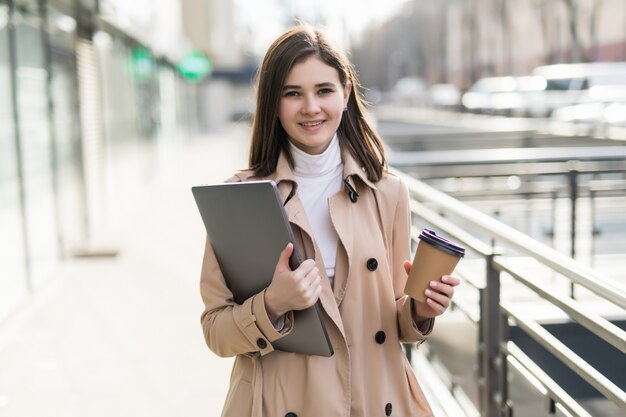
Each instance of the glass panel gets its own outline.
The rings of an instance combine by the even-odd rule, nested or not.
[[[68,255],[85,241],[86,233],[85,203],[83,190],[81,156],[79,114],[77,90],[76,58],[72,47],[74,39],[75,27],[74,19],[50,8],[48,12],[48,21],[51,62],[51,81],[50,92],[53,104],[52,118],[55,149],[58,218],[59,222],[60,242],[63,253]]]
[[[128,51],[123,43],[104,32],[98,32],[94,37],[94,43],[97,49],[100,74],[102,81],[103,120],[105,128],[105,143],[109,146],[120,146],[136,141],[138,136],[136,119],[134,86],[131,77],[131,73],[129,69]]]
[[[26,276],[24,246],[22,231],[22,222],[19,199],[19,187],[12,100],[9,53],[9,44],[7,24],[8,20],[8,6],[0,4],[0,91],[4,92],[0,96],[0,320],[15,308],[27,295],[27,280]]]
[[[41,30],[41,20],[36,13],[36,9],[20,8],[21,16],[16,21],[16,39],[17,61],[16,69],[17,89],[18,126],[20,130],[26,204],[26,218],[29,252],[33,284],[36,286],[49,276],[58,261],[58,248],[51,164],[51,156],[50,130],[47,111],[47,103],[46,85],[47,73],[44,63],[44,50]]]
[[[176,76],[173,69],[162,65],[159,69],[159,78],[160,130],[160,137],[171,140],[175,137],[177,125],[176,114]]]

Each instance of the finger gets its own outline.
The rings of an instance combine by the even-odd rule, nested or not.
[[[306,275],[315,268],[317,268],[317,265],[313,259],[308,259],[301,263],[301,264],[298,268],[298,270],[303,274],[303,278]]]
[[[404,267],[407,274],[409,274],[412,266],[411,262],[407,260],[405,260],[403,264]]]
[[[322,289],[321,285],[319,285],[311,290],[309,294],[308,293],[307,301],[306,303],[308,307],[313,306],[319,299],[321,295]]]
[[[441,281],[445,283],[454,287],[454,286],[458,286],[460,283],[460,279],[456,277],[449,275],[445,275],[441,277]]]
[[[303,280],[308,287],[312,287],[316,285],[320,285],[321,283],[321,277],[319,273],[318,267],[314,267],[311,271],[307,273]]]
[[[444,310],[448,308],[450,304],[450,298],[444,294],[439,293],[435,291],[426,288],[425,293],[427,300],[430,299],[440,305],[444,308]]]
[[[316,279],[307,289],[306,292],[307,296],[311,299],[316,299],[319,292],[320,293],[321,293],[322,287],[321,283],[321,279],[319,280]]]
[[[309,284],[306,281],[308,276],[312,270],[316,269],[316,263],[312,260],[306,260],[301,263],[299,267],[293,271],[292,278],[294,281],[302,284],[306,286]]]
[[[290,241],[287,245],[283,251],[281,251],[277,265],[277,269],[281,270],[279,271],[291,270],[289,264],[289,259],[291,255],[293,252],[293,245]]]
[[[450,286],[450,285],[435,281],[431,281],[430,284],[430,288],[438,292],[445,294],[448,298],[452,298],[454,294],[454,287]]]
[[[444,313],[446,309],[447,308],[430,298],[426,298],[426,302],[431,309],[435,312],[435,315],[440,315]]]
[[[295,287],[294,288],[296,292],[296,296],[300,297],[304,300],[308,299],[309,296],[314,287],[313,283],[316,275],[317,268],[313,268],[316,270],[308,274],[304,274],[302,270],[295,271],[292,275],[294,282]]]
[[[321,283],[317,287],[314,296],[314,300],[312,304],[313,304],[318,301],[321,295],[323,289]]]

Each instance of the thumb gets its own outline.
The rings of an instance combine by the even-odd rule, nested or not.
[[[293,252],[293,245],[290,241],[287,245],[283,251],[281,251],[277,265],[277,270],[281,271],[290,270],[289,261],[290,257]]]

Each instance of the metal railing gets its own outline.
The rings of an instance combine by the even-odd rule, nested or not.
[[[552,354],[555,358],[598,391],[626,414],[626,393],[543,327],[525,311],[520,311],[514,303],[501,301],[502,273],[539,295],[546,302],[562,311],[571,319],[624,354],[626,354],[626,332],[570,296],[559,295],[547,290],[523,267],[515,263],[502,247],[533,259],[553,274],[563,276],[572,283],[585,288],[601,299],[611,303],[624,313],[626,309],[626,292],[617,284],[576,261],[483,213],[397,170],[392,169],[408,186],[411,197],[411,212],[422,220],[456,239],[485,261],[485,278],[481,279],[465,274],[462,270],[458,273],[465,282],[478,291],[479,299],[477,308],[460,299],[453,299],[453,306],[478,326],[478,346],[479,410],[482,417],[511,416],[514,405],[509,400],[509,365],[536,385],[541,386],[548,414],[560,410],[570,416],[590,416],[587,411],[549,375],[509,338],[510,325],[514,325]],[[487,236],[491,242],[487,244],[458,225],[465,224]],[[412,241],[417,242],[419,229],[412,230]],[[453,395],[459,387],[449,387]],[[452,223],[450,215],[459,220]]]
[[[435,179],[459,177],[489,178],[515,175],[521,178],[531,179],[537,177],[565,178],[564,190],[570,201],[570,256],[576,259],[577,224],[578,220],[577,203],[585,189],[592,200],[597,196],[616,192],[617,190],[595,191],[580,181],[582,176],[605,174],[623,174],[626,170],[626,146],[590,146],[526,148],[488,149],[444,150],[405,152],[391,152],[390,162],[394,167],[403,168],[408,173],[423,179]],[[448,134],[439,136],[447,138]]]

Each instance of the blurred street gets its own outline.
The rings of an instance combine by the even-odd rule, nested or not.
[[[246,124],[234,124],[217,133],[206,135],[187,142],[165,142],[152,152],[136,151],[129,166],[156,170],[150,180],[122,191],[116,202],[126,207],[115,222],[106,243],[119,250],[118,257],[70,259],[48,283],[17,311],[0,333],[0,416],[20,417],[105,416],[218,416],[226,393],[231,361],[215,357],[205,345],[199,319],[202,309],[198,286],[204,239],[204,230],[190,191],[191,185],[221,181],[246,164],[248,129]]]
[[[272,41],[297,21],[319,27],[347,53],[384,145],[387,162],[410,188],[414,251],[421,227],[428,227],[464,245],[468,251],[457,272],[463,283],[426,344],[406,352],[436,417],[558,416],[615,417],[626,412],[626,375],[617,364],[625,362],[626,349],[626,0],[511,1],[489,0],[442,2],[411,0],[319,2],[264,0],[172,0],[128,2],[123,0],[0,0],[0,215],[0,417],[114,417],[219,416],[228,387],[232,358],[218,358],[206,347],[199,319],[203,309],[198,287],[206,233],[190,190],[193,185],[221,182],[247,163],[250,122],[266,103],[256,92],[255,75]]]

